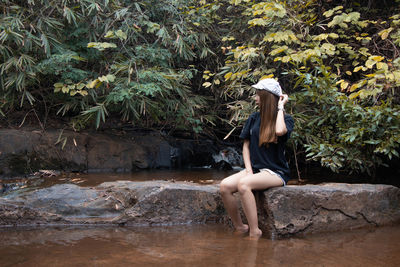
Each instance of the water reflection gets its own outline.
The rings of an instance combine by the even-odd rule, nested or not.
[[[339,266],[398,266],[400,262],[400,226],[356,230],[347,232],[323,234],[299,238],[294,238],[279,240],[270,240],[263,238],[257,241],[249,240],[243,235],[234,234],[229,228],[221,225],[193,225],[189,226],[147,227],[131,228],[127,227],[115,228],[98,227],[94,228],[79,228],[5,229],[0,230],[1,239],[0,244],[0,266],[124,266],[128,265],[141,266],[228,266]]]
[[[7,188],[2,190],[5,191],[10,191],[18,189],[27,190],[49,187],[57,184],[70,183],[85,187],[97,186],[104,182],[111,182],[120,180],[137,181],[146,181],[159,180],[175,182],[176,181],[183,181],[201,184],[212,184],[217,183],[224,178],[238,171],[237,170],[225,171],[201,168],[197,169],[167,170],[142,170],[129,173],[63,173],[59,175],[50,177],[24,178],[9,179],[5,180],[0,179],[0,185]],[[0,189],[0,195],[2,192]]]

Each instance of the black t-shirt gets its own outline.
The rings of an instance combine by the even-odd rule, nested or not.
[[[286,134],[278,137],[277,143],[270,143],[267,148],[265,145],[259,147],[259,136],[261,116],[259,112],[251,114],[246,123],[240,135],[240,138],[250,140],[250,158],[254,174],[255,173],[259,172],[260,169],[267,168],[279,174],[287,182],[290,178],[289,166],[285,157],[285,145],[290,136],[294,126],[294,121],[291,115],[285,114],[284,118],[287,130]]]

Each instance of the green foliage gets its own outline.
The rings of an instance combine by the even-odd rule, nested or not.
[[[99,0],[55,1],[41,0],[24,2],[8,0],[2,0],[1,5],[2,9],[0,30],[1,80],[3,86],[0,94],[2,114],[12,112],[16,107],[15,103],[20,103],[20,108],[25,105],[40,106],[44,103],[58,115],[77,117],[71,121],[94,121],[97,128],[110,115],[121,114],[121,119],[143,127],[166,127],[172,129],[189,129],[198,132],[208,115],[204,113],[208,103],[203,95],[195,95],[191,89],[191,80],[198,70],[191,63],[198,58],[207,58],[206,36],[192,31],[183,19],[181,10],[185,8],[187,1],[176,0],[172,1],[119,1]]]
[[[296,131],[293,136],[297,145],[302,144],[309,159],[319,161],[322,165],[330,168],[334,171],[345,170],[351,172],[365,172],[372,175],[378,165],[384,165],[385,158],[399,157],[398,150],[400,142],[400,119],[399,106],[391,104],[388,100],[372,106],[363,106],[349,99],[346,94],[337,90],[332,90],[336,84],[330,78],[330,73],[322,67],[316,67],[314,71],[306,70],[296,71],[297,81],[305,86],[303,90],[292,95],[292,108],[297,111],[296,116]]]
[[[209,68],[204,74],[203,86],[217,90],[227,99],[231,113],[227,122],[237,128],[254,108],[255,104],[247,99],[253,92],[249,85],[263,78],[271,77],[278,78],[286,92],[291,96],[290,109],[296,119],[296,128],[292,141],[307,153],[307,159],[317,161],[335,171],[349,171],[373,173],[378,166],[384,165],[387,160],[398,156],[400,135],[399,128],[399,96],[397,92],[400,84],[399,34],[400,30],[399,24],[398,5],[365,8],[358,1],[350,1],[343,6],[311,0],[303,1],[298,0],[284,1],[221,1],[217,3],[210,1],[198,6],[198,15],[208,11],[214,25],[223,25],[228,34],[222,39],[221,52],[227,56],[223,68]],[[219,12],[227,16],[213,16],[212,5],[218,5]]]
[[[249,85],[267,77],[278,78],[291,99],[287,108],[295,116],[296,128],[292,140],[296,148],[307,154],[307,159],[317,161],[335,171],[349,171],[373,173],[378,166],[385,165],[392,157],[399,157],[400,123],[399,113],[400,61],[400,28],[399,1],[332,1],[300,0],[279,1],[225,0],[217,1],[151,0],[135,1],[105,0],[37,0],[33,1],[1,0],[0,47],[0,114],[6,117],[17,109],[42,109],[54,116],[69,117],[73,129],[80,130],[93,123],[97,128],[111,116],[120,116],[121,120],[142,127],[190,130],[191,134],[222,130],[234,135],[256,106],[248,97],[254,93]]]

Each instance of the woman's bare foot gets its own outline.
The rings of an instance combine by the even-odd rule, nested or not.
[[[247,233],[249,229],[249,226],[247,224],[243,224],[243,226],[239,227],[235,227],[235,232],[238,233]]]
[[[257,229],[251,230],[249,234],[249,238],[252,239],[257,240],[262,236],[262,232],[258,227]]]

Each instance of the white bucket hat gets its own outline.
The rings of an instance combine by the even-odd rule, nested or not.
[[[266,90],[279,97],[282,95],[282,90],[280,85],[279,82],[274,79],[270,78],[266,78],[266,79],[261,80],[256,84],[252,85],[252,87],[257,89],[260,90]]]

